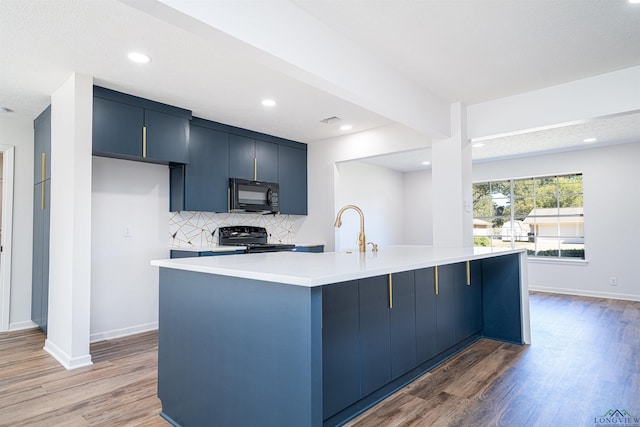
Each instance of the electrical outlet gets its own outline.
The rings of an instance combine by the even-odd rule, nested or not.
[[[609,280],[610,287],[611,286],[617,286],[617,277],[615,276],[611,276]]]
[[[123,228],[123,237],[131,237],[132,235],[132,229],[130,225],[125,225]]]

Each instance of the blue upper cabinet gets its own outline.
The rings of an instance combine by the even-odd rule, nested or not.
[[[157,111],[145,109],[145,118],[146,140],[143,146],[143,157],[148,159],[157,160],[163,162],[188,163],[188,145],[190,128],[188,119]]]
[[[307,150],[283,145],[279,145],[278,150],[279,167],[277,181],[280,187],[280,211],[284,214],[307,215]]]
[[[256,140],[256,179],[261,181],[274,182],[278,182],[279,159],[278,156],[278,145],[273,143],[259,140]]]
[[[103,156],[162,163],[186,163],[188,159],[189,123],[192,115],[189,111],[99,87],[94,87],[93,124],[93,154]]]
[[[255,173],[255,139],[239,135],[231,134],[229,137],[229,178],[239,178],[249,180],[256,180]]]
[[[278,145],[274,143],[264,141],[240,135],[229,134],[229,173],[231,178],[238,178],[271,182],[278,182]]]
[[[51,106],[48,106],[34,121],[34,184],[42,182],[50,178],[51,150]]]
[[[185,167],[184,177],[185,181],[184,211],[228,212],[229,161],[229,134],[223,132],[192,124],[189,145],[189,156],[188,163]]]

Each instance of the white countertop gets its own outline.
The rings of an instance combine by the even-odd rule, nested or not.
[[[320,253],[282,252],[230,255],[222,257],[207,257],[153,260],[151,265],[160,267],[289,284],[310,287],[423,268],[514,253],[524,253],[525,249],[509,250],[492,250],[485,248],[435,248],[431,246],[390,246],[381,248],[378,253],[368,252],[364,253],[328,252]]]

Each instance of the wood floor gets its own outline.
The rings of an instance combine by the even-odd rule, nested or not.
[[[170,426],[158,415],[162,406],[156,395],[157,379],[157,332],[151,332],[120,339],[91,344],[93,366],[67,371],[43,349],[45,337],[38,329],[0,334],[0,426],[62,426],[66,427],[85,426]]]
[[[520,346],[481,339],[436,369],[422,377],[346,425],[355,427],[396,426],[595,426],[594,419],[610,409],[624,409],[633,415],[640,415],[640,303],[537,293],[531,293],[532,346]],[[156,396],[157,354],[157,334],[149,333],[92,344],[91,349],[94,365],[67,372],[43,350],[44,334],[32,330],[0,334],[0,426],[169,426],[158,415],[162,406]]]

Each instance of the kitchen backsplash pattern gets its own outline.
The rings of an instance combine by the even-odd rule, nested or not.
[[[182,211],[178,212],[170,212],[169,227],[170,247],[206,247],[216,245],[218,240],[217,228],[222,226],[241,225],[261,226],[267,229],[270,243],[294,243],[294,220],[288,215],[268,215],[244,213],[219,213],[201,212]]]

